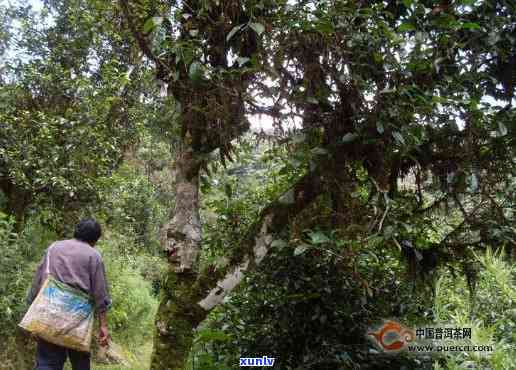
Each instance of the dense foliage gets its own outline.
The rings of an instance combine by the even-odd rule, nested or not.
[[[514,339],[514,259],[516,235],[514,224],[515,167],[516,4],[508,0],[271,1],[47,0],[35,7],[20,2],[0,3],[0,268],[0,330],[11,338],[0,345],[0,360],[14,368],[30,367],[31,345],[14,328],[25,309],[24,295],[44,250],[53,239],[68,237],[76,219],[92,214],[103,223],[105,234],[99,248],[105,259],[114,300],[109,322],[115,338],[132,351],[146,347],[145,364],[154,369],[233,368],[239,356],[274,355],[279,368],[391,368],[483,366],[504,370],[513,367]],[[365,339],[365,331],[383,318],[393,318],[412,326],[446,322],[473,326],[477,343],[494,343],[496,350],[488,359],[465,353],[446,356],[384,356]],[[262,125],[249,134],[249,120]],[[148,354],[153,333],[153,355]]]
[[[157,292],[159,288],[160,274],[164,268],[163,263],[156,255],[156,239],[143,240],[125,220],[126,215],[130,214],[134,204],[124,204],[124,198],[119,196],[118,190],[121,183],[129,185],[133,182],[145,182],[146,178],[137,166],[128,177],[120,177],[124,170],[113,175],[120,180],[102,189],[111,193],[111,201],[119,200],[120,204],[115,212],[108,208],[99,211],[99,215],[109,214],[114,220],[100,219],[104,227],[104,235],[97,247],[104,260],[113,303],[109,316],[109,324],[115,342],[124,344],[133,354],[125,356],[129,364],[146,358],[134,358],[134,354],[148,357],[148,351],[141,350],[152,337],[152,324],[157,304]],[[0,228],[3,256],[1,263],[2,274],[0,310],[1,314],[0,329],[7,339],[0,347],[0,354],[6,369],[31,368],[34,355],[34,349],[29,340],[22,335],[16,327],[27,308],[25,301],[36,268],[45,250],[58,236],[37,216],[30,217],[21,232],[16,233],[14,220],[1,213]],[[155,207],[159,207],[154,197],[150,203]],[[112,222],[119,227],[109,226]],[[149,222],[143,218],[140,222]]]
[[[491,345],[495,348],[492,356],[484,356],[473,353],[462,353],[455,356],[449,356],[447,363],[449,369],[457,369],[468,366],[484,366],[496,369],[510,369],[515,367],[516,342],[515,331],[516,319],[514,305],[516,294],[514,263],[505,259],[504,252],[501,248],[496,253],[489,249],[483,254],[477,255],[476,260],[480,268],[478,281],[473,295],[467,294],[468,286],[467,280],[463,278],[458,278],[446,273],[440,277],[435,304],[436,319],[442,322],[449,322],[459,325],[472,327],[475,334],[472,338],[471,343],[479,345]]]
[[[30,6],[2,8],[2,14],[12,22],[4,24],[7,37],[1,44],[9,51],[5,52],[0,71],[0,148],[0,185],[4,197],[1,207],[15,216],[19,229],[30,207],[48,205],[65,213],[69,217],[81,212],[82,207],[95,201],[100,180],[111,173],[118,166],[127,147],[134,140],[137,126],[143,122],[137,97],[141,84],[137,78],[142,72],[130,50],[112,32],[114,25],[105,21],[112,11],[100,3],[70,2],[50,2],[42,12],[33,12]],[[51,226],[59,227],[64,219],[56,219]],[[100,33],[93,32],[94,25],[104,30]]]

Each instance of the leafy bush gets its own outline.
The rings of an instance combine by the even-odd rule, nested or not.
[[[2,271],[2,279],[0,279],[0,318],[0,332],[12,335],[16,329],[16,325],[21,319],[27,308],[26,303],[26,297],[31,284],[33,275],[41,258],[42,252],[48,245],[55,235],[51,232],[46,231],[40,224],[37,219],[29,220],[21,233],[15,233],[15,226],[13,220],[0,212],[0,249],[2,252],[2,257],[0,260],[0,271]]]
[[[358,254],[356,259],[341,258],[321,249],[323,242],[329,249],[334,240],[319,231],[309,233],[311,239],[302,244],[293,241],[289,243],[276,240],[273,244],[273,251],[263,262],[258,271],[249,274],[239,290],[211,315],[209,325],[201,330],[197,337],[198,344],[192,362],[210,363],[209,358],[216,363],[223,363],[230,368],[234,368],[235,358],[267,355],[276,358],[276,367],[283,369],[293,369],[300,367],[314,369],[345,368],[355,363],[372,364],[386,368],[414,367],[419,360],[406,357],[383,357],[373,354],[371,345],[367,340],[365,334],[370,326],[383,318],[396,317],[400,302],[408,302],[403,315],[414,314],[420,307],[416,299],[410,300],[409,284],[400,284],[401,268],[394,257],[386,253],[381,261],[371,256],[368,246],[356,246],[356,251],[349,250]],[[206,330],[211,330],[210,335],[205,335]]]
[[[128,238],[117,234],[110,234],[107,238],[100,242],[98,247],[103,256],[111,296],[113,304],[108,314],[108,321],[114,337],[124,343],[130,343],[134,344],[141,343],[152,335],[152,327],[153,319],[157,306],[157,300],[153,293],[152,283],[144,279],[141,273],[140,258],[133,255],[119,253],[119,244],[135,243]]]
[[[26,267],[26,261],[22,251],[19,247],[19,237],[14,231],[14,222],[5,215],[0,212],[0,248],[2,251],[2,257],[0,260],[0,271],[2,271],[2,279],[0,279],[0,316],[2,319],[0,322],[0,331],[11,336],[15,329],[14,322],[20,318],[25,307],[25,297],[27,285],[31,278],[30,273]]]
[[[162,140],[156,140],[143,130],[140,134],[140,144],[127,153],[126,161],[109,178],[103,179],[100,195],[102,205],[99,211],[103,214],[109,229],[124,234],[133,234],[136,242],[129,244],[135,249],[127,252],[132,253],[138,252],[143,249],[151,254],[158,255],[159,245],[158,237],[160,227],[165,220],[174,202],[173,189],[173,181],[170,177],[170,168],[165,165],[171,161],[170,145]]]
[[[26,222],[24,229],[21,233],[16,233],[13,220],[0,212],[0,249],[2,253],[0,260],[0,270],[2,274],[0,281],[0,332],[2,336],[0,343],[0,361],[3,369],[10,369],[17,370],[31,367],[34,356],[34,343],[18,329],[17,325],[27,310],[26,298],[34,273],[41,258],[43,251],[49,244],[51,240],[55,240],[55,234],[45,228],[37,217],[33,217]]]
[[[488,248],[484,254],[475,256],[480,267],[474,297],[469,297],[467,281],[463,278],[454,277],[449,274],[442,274],[437,286],[435,310],[436,317],[439,321],[452,323],[459,327],[472,327],[472,337],[471,341],[473,345],[493,345],[494,352],[488,356],[473,352],[454,353],[447,358],[446,365],[447,369],[481,368],[496,369],[516,369],[516,281],[516,266],[508,262],[501,250],[495,253]],[[441,368],[437,364],[435,368]]]
[[[153,235],[157,234],[155,227],[158,223],[157,221],[160,217],[160,208],[154,198],[154,191],[152,185],[147,179],[128,168],[123,168],[113,175],[106,184],[103,192],[104,206],[108,214],[106,217],[110,228],[126,234],[130,233],[134,235],[139,245],[131,244],[137,247],[144,244],[148,249]]]

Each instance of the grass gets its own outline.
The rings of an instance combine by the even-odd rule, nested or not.
[[[137,348],[131,348],[128,360],[129,362],[129,366],[114,364],[113,365],[94,363],[96,362],[92,361],[92,370],[148,370],[150,366],[150,361],[152,353],[152,341],[148,341],[143,345]],[[73,370],[68,360],[65,365],[64,370]]]
[[[151,355],[152,353],[152,341],[149,341],[139,348],[135,348],[131,349],[132,358],[128,359],[130,363],[130,367],[119,365],[109,365],[97,364],[93,363],[92,369],[95,370],[145,370],[149,369]]]

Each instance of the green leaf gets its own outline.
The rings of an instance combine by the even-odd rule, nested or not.
[[[144,24],[144,26],[143,28],[145,33],[149,33],[157,27],[161,25],[163,21],[163,17],[151,17],[153,18],[149,18]]]
[[[465,22],[467,23],[463,23],[462,26],[463,29],[472,30],[480,30],[481,28],[482,27],[478,24],[473,22]]]
[[[342,142],[345,143],[349,143],[355,141],[359,136],[358,134],[354,133],[348,133],[342,138]]]
[[[399,32],[405,32],[412,31],[416,30],[416,26],[414,24],[407,22],[401,24],[398,29]]]
[[[215,341],[224,342],[230,340],[231,338],[229,335],[220,330],[205,329],[207,330],[203,330],[198,333],[196,341],[202,343],[212,342]]]
[[[211,184],[207,176],[200,176],[200,178],[201,186],[206,190],[210,189],[211,188]]]
[[[287,242],[281,239],[276,239],[271,243],[271,247],[281,249],[287,245]]]
[[[326,149],[318,147],[314,148],[310,151],[315,155],[327,155],[328,153],[328,151]]]
[[[389,238],[393,236],[395,231],[393,226],[389,225],[383,229],[383,234],[385,238]]]
[[[399,143],[405,145],[405,141],[401,133],[397,131],[394,131],[392,134],[393,138]]]
[[[241,67],[245,64],[250,61],[250,58],[246,57],[238,57],[237,60],[236,60],[239,66],[240,67]]]
[[[507,127],[500,121],[498,123],[498,132],[500,137],[503,136],[507,135],[508,131]]]
[[[330,242],[330,239],[323,233],[319,231],[315,232],[313,232],[309,234],[311,241],[311,243],[314,244],[322,244]]]
[[[413,0],[402,0],[403,3],[406,8],[410,8],[413,2]]]
[[[319,104],[319,101],[314,97],[309,97],[305,100],[309,103],[314,104]]]
[[[229,42],[232,37],[243,27],[243,25],[239,25],[234,27],[233,28],[228,34],[226,38],[226,42]]]
[[[321,32],[323,34],[331,34],[335,31],[334,30],[332,23],[328,22],[326,22],[320,21],[322,22],[317,22],[315,27],[317,31]]]
[[[196,61],[192,63],[189,68],[189,77],[194,81],[198,81],[202,79],[202,65],[198,62]]]
[[[249,26],[251,28],[259,35],[261,35],[265,30],[265,26],[260,23],[250,23]]]
[[[383,134],[384,132],[384,127],[382,123],[381,122],[377,122],[376,125],[377,130],[379,134]]]
[[[311,247],[307,244],[303,243],[304,244],[301,244],[295,248],[294,253],[295,256],[299,255],[303,253]]]

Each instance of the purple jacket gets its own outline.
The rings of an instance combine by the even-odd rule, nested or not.
[[[100,253],[94,248],[85,242],[74,239],[57,241],[48,248],[40,264],[34,277],[31,289],[27,298],[27,303],[30,305],[37,295],[42,285],[46,278],[46,257],[50,249],[49,262],[50,267],[49,270],[51,275],[58,280],[71,286],[79,289],[87,293],[94,299],[96,311],[100,313],[106,311],[111,305],[111,301],[106,280],[104,265]]]

